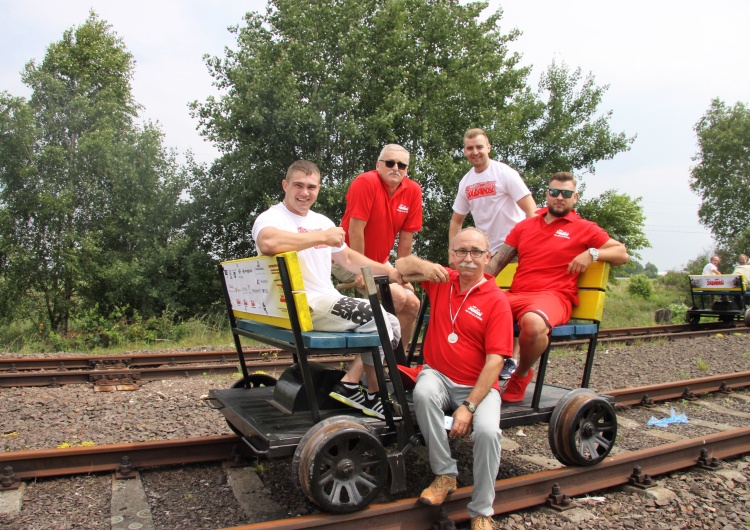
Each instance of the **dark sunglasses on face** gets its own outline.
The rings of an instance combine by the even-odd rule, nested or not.
[[[397,165],[399,170],[405,170],[408,168],[408,164],[403,163],[392,160],[381,160],[386,166],[389,169],[394,167],[394,165]]]
[[[552,188],[549,188],[548,191],[549,195],[554,198],[558,197],[561,193],[565,199],[570,199],[575,192],[572,190],[564,190]]]

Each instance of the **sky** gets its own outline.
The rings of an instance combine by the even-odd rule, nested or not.
[[[627,3],[578,0],[559,2],[548,0],[491,0],[487,13],[503,8],[502,31],[518,28],[523,34],[508,46],[522,55],[521,64],[533,67],[530,80],[533,87],[553,60],[594,75],[597,85],[609,85],[600,111],[612,111],[611,130],[637,137],[630,151],[597,164],[595,173],[582,175],[588,198],[610,189],[640,198],[646,217],[645,233],[653,247],[641,251],[641,261],[654,263],[660,270],[677,270],[701,253],[713,250],[712,234],[699,223],[697,212],[701,200],[689,189],[689,173],[698,149],[693,127],[709,107],[711,100],[718,97],[731,106],[738,101],[750,104],[750,46],[747,42],[747,23],[750,18],[750,3],[745,0],[717,0],[711,3],[691,0],[633,0]],[[266,1],[192,0],[171,0],[116,2],[109,0],[0,0],[0,91],[29,98],[30,92],[19,76],[28,61],[42,62],[48,45],[61,39],[64,30],[84,23],[91,8],[112,26],[136,60],[132,91],[137,102],[143,106],[142,117],[159,124],[165,135],[165,145],[181,152],[191,149],[197,161],[210,163],[218,152],[197,133],[197,121],[190,116],[188,104],[218,94],[203,60],[203,55],[222,56],[225,46],[234,47],[235,41],[227,27],[242,24],[246,11],[265,11]]]

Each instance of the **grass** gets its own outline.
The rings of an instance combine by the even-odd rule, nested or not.
[[[72,322],[70,336],[58,337],[39,333],[39,323],[15,323],[0,327],[0,352],[24,355],[60,351],[94,354],[116,354],[138,350],[154,350],[172,348],[188,348],[206,346],[233,349],[233,340],[224,312],[214,315],[208,315],[177,323],[171,322],[167,316],[148,322],[139,322],[140,335],[131,331],[137,326],[128,327],[119,322],[113,322],[92,330],[81,323]],[[682,280],[677,278],[677,288],[658,280],[651,280],[654,293],[648,300],[628,294],[628,279],[619,279],[609,283],[601,329],[636,327],[655,325],[654,316],[657,309],[686,303],[684,289],[680,288]],[[112,336],[118,340],[109,340],[107,346],[97,345],[95,340],[98,334]],[[673,310],[674,317],[683,317],[684,310]],[[129,340],[130,336],[143,337],[148,336],[148,340]],[[574,355],[563,350],[555,355]],[[749,351],[742,356],[750,356]]]
[[[679,290],[663,285],[658,281],[651,280],[654,290],[653,296],[647,300],[629,294],[627,288],[629,279],[625,278],[610,283],[607,291],[603,319],[601,325],[602,329],[608,329],[649,326],[657,325],[653,317],[658,309],[667,308],[672,304],[685,304],[684,293]],[[674,321],[675,317],[685,317],[681,314],[673,314]]]

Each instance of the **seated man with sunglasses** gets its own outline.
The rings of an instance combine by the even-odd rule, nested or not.
[[[420,185],[407,177],[410,155],[402,145],[388,144],[382,149],[374,170],[360,174],[352,181],[346,195],[346,207],[341,224],[346,233],[345,243],[355,251],[379,263],[388,263],[394,244],[398,235],[397,258],[411,255],[414,233],[422,229],[422,191]],[[391,286],[391,293],[396,313],[400,324],[405,348],[411,337],[419,310],[420,302],[411,285],[401,286],[396,284]],[[340,282],[355,282],[357,289],[364,290],[364,285],[361,274],[354,274],[334,264],[332,272]]]
[[[566,323],[570,318],[573,304],[578,304],[577,276],[595,261],[603,261],[618,265],[626,263],[629,257],[625,246],[611,237],[595,223],[582,219],[573,209],[578,199],[575,180],[570,172],[558,172],[550,178],[545,208],[540,209],[537,216],[519,222],[511,231],[497,253],[493,257],[487,269],[492,274],[497,274],[517,255],[518,266],[507,296],[516,323],[521,330],[515,345],[520,348],[519,366],[509,379],[502,397],[504,402],[520,402],[524,400],[526,389],[533,376],[532,367],[547,347],[550,331],[554,326]]]

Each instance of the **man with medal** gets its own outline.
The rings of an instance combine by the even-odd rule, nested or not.
[[[431,505],[439,505],[457,488],[457,462],[451,456],[448,437],[465,437],[471,435],[473,440],[473,473],[474,483],[471,501],[467,507],[472,520],[472,529],[490,530],[495,492],[494,486],[500,463],[500,445],[502,434],[499,426],[501,404],[498,377],[506,357],[511,357],[513,349],[513,328],[510,307],[503,292],[496,285],[493,277],[484,272],[490,260],[489,241],[482,231],[472,227],[461,230],[454,238],[450,250],[450,269],[412,255],[396,260],[396,269],[403,275],[422,275],[427,279],[420,283],[429,297],[431,308],[431,320],[424,342],[424,367],[418,375],[413,395],[417,420],[428,447],[430,466],[437,478],[421,493],[420,502]],[[448,433],[444,415],[446,410],[453,410],[451,427]]]

